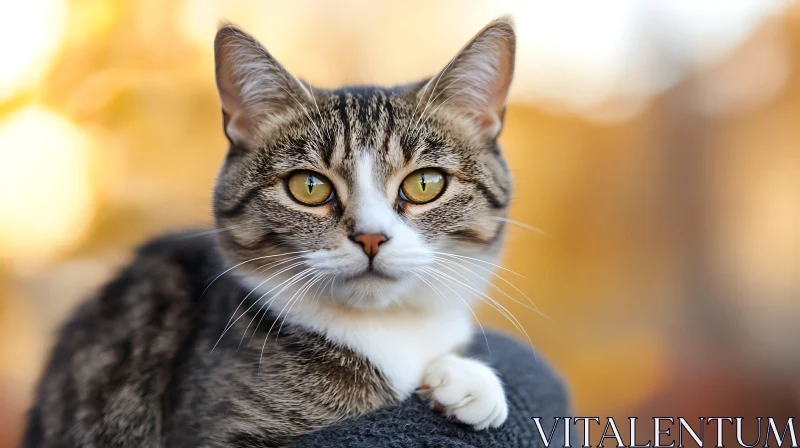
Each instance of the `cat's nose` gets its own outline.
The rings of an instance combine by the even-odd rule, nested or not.
[[[350,236],[350,239],[356,243],[361,245],[364,251],[371,261],[375,257],[378,252],[380,245],[388,240],[386,236],[379,234],[358,234]]]

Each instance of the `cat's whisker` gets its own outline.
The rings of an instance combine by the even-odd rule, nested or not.
[[[288,286],[293,286],[301,281],[305,280],[305,283],[297,289],[287,301],[284,306],[274,319],[272,324],[267,332],[265,336],[265,344],[275,324],[281,319],[281,315],[286,311],[284,315],[284,320],[293,307],[296,300],[301,294],[304,296],[307,287],[311,281],[315,279],[318,274],[317,269],[314,269],[297,279]],[[274,298],[269,300],[270,303],[264,311],[262,318],[268,313],[272,303],[275,303],[273,299],[279,297],[279,294],[274,296]],[[251,342],[254,337],[257,329],[260,325],[261,321],[259,321],[251,338]],[[283,324],[283,322],[279,328],[279,332]],[[276,343],[277,341],[277,334],[276,336]]]
[[[211,353],[215,349],[226,333],[248,312],[265,296],[263,294],[259,299],[254,302],[250,307],[241,314],[234,320],[227,325],[218,339],[215,343],[211,350]],[[303,264],[304,262],[301,261],[293,264],[275,273],[266,280],[254,288],[248,296],[260,286],[262,285],[272,278],[286,271]],[[246,296],[237,308],[237,310],[246,299]],[[264,294],[266,295],[273,290],[271,290]],[[234,313],[231,317],[235,316],[236,310]],[[276,288],[280,286],[279,284]]]
[[[409,122],[405,130],[404,134],[407,135],[412,123],[413,123],[415,116],[419,106],[426,94],[431,81],[428,81],[425,86],[417,101],[414,109],[409,120]],[[448,63],[448,67],[452,61],[452,60]],[[431,96],[433,92],[432,90]]]
[[[280,295],[284,291],[295,284],[313,274],[309,268],[295,275],[290,283],[285,286],[272,297],[268,299],[256,313],[251,321],[248,325],[252,324],[253,320],[263,311],[261,317],[255,327],[250,339],[251,343],[260,325],[264,318],[269,312],[271,306]],[[246,335],[247,329],[246,329],[240,341],[240,347],[243,340]],[[292,296],[289,301],[290,302],[299,291],[297,291]],[[276,320],[280,318],[280,313],[276,318]]]
[[[314,104],[316,110],[319,116],[322,117],[322,114],[320,110],[316,101],[315,96],[313,91],[313,87],[309,84],[307,87],[309,91],[309,95],[311,98]]]
[[[332,280],[329,285],[329,292],[332,296],[333,294],[333,287],[336,281],[339,276],[339,274],[335,274]]]
[[[426,105],[422,112],[420,116],[424,115],[425,109],[426,111],[439,83],[451,65],[457,58],[453,57],[447,64],[443,70],[439,73],[431,91],[426,102]],[[425,93],[427,92],[427,87],[430,83],[430,80],[426,85],[422,95],[419,99],[420,100],[425,97]],[[414,115],[416,112],[416,108],[415,106]],[[407,126],[406,133],[409,131]],[[419,104],[418,100],[417,107]],[[413,120],[413,113],[412,118]]]
[[[442,102],[433,109],[432,110],[428,116],[429,117],[433,116],[438,109],[440,108],[445,104],[451,99],[464,91],[472,88],[474,86],[466,86],[455,93]]]
[[[513,325],[515,329],[527,338],[532,348],[533,348],[533,344],[525,330],[513,314],[498,303],[489,297],[476,290],[472,290],[478,294],[478,298],[500,314]],[[438,276],[434,269],[433,271],[426,272],[438,280],[442,283],[445,284],[444,280],[449,280],[455,283],[461,283],[456,281],[451,276],[444,277],[443,273],[439,272]],[[465,286],[462,283],[461,286]],[[473,314],[475,316],[474,311]]]
[[[488,339],[485,332],[484,328],[476,314],[469,304],[452,288],[448,285],[441,279],[428,272],[427,274],[438,281],[456,295],[468,309],[473,316],[481,331],[485,340],[487,347],[487,351],[491,357],[491,350],[489,346]],[[433,284],[429,282],[421,276],[417,275],[418,278],[428,285],[437,292],[441,294],[437,288]],[[449,304],[449,299],[447,299],[447,300]]]
[[[269,270],[273,267],[295,260],[303,258],[302,254],[301,256],[296,256],[286,259],[278,261],[274,261],[260,266],[252,272],[254,274],[260,274],[265,272]]]
[[[440,266],[447,269],[457,275],[472,286],[477,288],[481,286],[477,285],[471,280],[467,277],[446,264],[441,264],[442,263],[447,263],[454,264],[456,263],[444,258],[438,257],[434,257],[434,261],[439,262]]]
[[[274,265],[278,266],[280,265],[303,257],[302,255],[298,255],[287,259],[275,261],[261,266],[254,271],[254,273],[258,273],[264,270],[264,268],[268,266],[272,266],[266,269],[267,270],[271,269]],[[227,331],[229,325],[231,325],[231,321],[238,311],[242,305],[253,292],[267,281],[273,277],[271,277],[266,280],[252,289],[242,300],[237,306],[226,325],[225,331]],[[246,277],[240,281],[234,289],[239,288],[247,279]],[[219,339],[214,347],[214,349],[219,342]]]
[[[256,332],[264,318],[268,313],[271,306],[280,295],[289,288],[311,275],[313,275],[315,270],[311,268],[307,268],[291,277],[283,283],[287,283],[276,293],[271,297],[264,301],[259,309],[253,317],[244,332],[240,341],[240,347],[249,327],[258,315],[258,314],[262,313],[257,323],[251,336],[250,341],[255,337]],[[259,302],[268,295],[274,288],[263,295],[259,298]]]
[[[548,320],[552,323],[556,323],[550,317],[543,313],[528,295],[515,285],[503,277],[493,271],[466,260],[461,260],[496,277],[507,284],[524,297],[530,304],[530,306],[521,302],[507,293],[503,290],[490,282],[488,284],[516,303],[535,312]],[[458,267],[476,276],[480,277],[480,275],[455,261],[438,257],[434,257],[434,259],[440,262],[450,264]]]
[[[486,264],[494,267],[514,274],[523,278],[527,278],[526,276],[504,267],[487,261],[476,258],[460,255],[443,252],[433,251],[434,254],[470,260]]]
[[[320,282],[314,297],[312,299],[312,304],[316,305],[320,296],[324,291],[327,284],[334,278],[332,277],[328,277],[328,278],[323,281],[325,282]],[[327,276],[330,274],[324,274]]]
[[[497,286],[490,282],[487,282],[487,284],[495,289],[509,299],[523,307],[535,312],[542,314],[538,310],[518,300]],[[447,269],[468,283],[473,287],[478,288],[478,286],[470,280],[467,277],[446,264],[440,264],[450,261],[443,259],[437,259],[439,262],[441,267]],[[469,270],[464,267],[453,262],[449,262],[479,277],[480,275]]]
[[[260,374],[260,369],[263,358],[263,352],[271,332],[280,317],[289,305],[292,304],[298,294],[303,290],[310,280],[309,280],[293,294],[278,314],[270,327],[266,333],[262,347],[259,362],[259,372]],[[296,283],[304,278],[315,275],[317,271],[316,269],[307,269],[305,275],[292,284]],[[269,311],[266,309],[264,315]],[[277,335],[276,338],[277,341]]]
[[[299,251],[277,254],[258,257],[253,258],[242,262],[235,265],[227,269],[220,274],[215,277],[206,287],[198,300],[201,299],[208,290],[218,279],[234,269],[245,264],[253,261],[281,256],[297,254],[311,252],[311,250],[302,250],[304,251]]]
[[[445,299],[448,303],[451,303],[449,299],[444,295],[434,286],[423,277],[417,273],[413,273],[415,277],[416,277],[422,282],[425,284],[432,290],[441,298]]]
[[[194,233],[186,235],[182,235],[174,239],[178,240],[183,240],[188,239],[210,235],[224,232],[232,230],[240,227],[240,225],[233,225],[226,227],[220,228],[207,230]]]
[[[541,229],[525,223],[504,217],[494,216],[490,218],[492,219],[508,223],[533,232],[538,233],[548,238],[552,238],[551,234]]]
[[[296,262],[290,266],[282,270],[275,273],[252,288],[250,292],[242,299],[229,320],[228,324],[226,324],[225,330],[227,330],[231,324],[231,321],[238,311],[243,303],[245,303],[250,296],[259,288],[265,284],[270,280],[276,276],[292,268],[303,264],[303,260],[299,262]],[[291,261],[291,260],[282,260],[280,264]],[[296,258],[302,258],[301,256]]]
[[[285,259],[264,264],[253,271],[253,275],[261,274],[281,265],[298,259],[303,259],[302,255],[296,256]],[[242,305],[253,292],[264,283],[262,283],[256,286],[240,301],[230,318],[225,327],[227,328]],[[234,290],[238,288],[249,279],[245,276],[237,285]]]
[[[447,269],[460,277],[474,287],[478,287],[473,283],[467,277],[448,265],[456,266],[480,278],[481,278],[481,275],[451,260],[440,258],[435,258],[435,260],[439,262],[441,267]],[[528,305],[522,302],[510,295],[505,291],[492,283],[487,281],[488,285],[495,289],[506,297],[523,307],[530,310],[541,314],[541,312],[533,306]],[[490,274],[493,272],[487,270]]]
[[[438,93],[434,97],[432,92],[428,102],[425,108],[421,113],[418,119],[415,124],[413,133],[418,133],[421,126],[427,120],[423,120],[425,113],[427,109],[430,105],[435,103],[435,101],[455,83],[461,79],[464,75],[459,76],[459,77],[452,81]],[[433,112],[439,108],[437,106],[428,116],[428,117],[432,116]]]
[[[532,348],[533,346],[532,341],[527,332],[517,318],[506,308],[498,302],[486,294],[477,289],[473,288],[470,286],[435,268],[422,268],[429,272],[436,273],[456,284],[458,284],[474,292],[487,303],[496,308],[503,311],[503,314],[515,327],[519,331],[527,338]]]
[[[490,282],[486,283],[514,302],[532,311],[543,314],[537,309],[521,302],[500,288]],[[449,266],[445,264],[440,264],[441,267],[447,269],[462,279],[475,289],[481,287],[477,285],[464,275]],[[449,263],[465,270],[480,278],[480,275],[452,261],[436,257],[435,260],[441,263]]]
[[[323,116],[321,111],[316,101],[315,96],[313,92],[313,88],[309,83],[308,87],[310,91],[312,100],[319,116],[321,117]],[[326,131],[327,132],[324,132],[325,137],[331,139],[331,135],[332,131],[330,127],[325,127]]]
[[[280,332],[288,316],[291,312],[294,306],[300,304],[305,297],[308,292],[311,288],[315,284],[321,279],[328,274],[316,272],[318,273],[312,278],[301,288],[303,291],[302,295],[291,305],[284,315],[284,317],[276,333],[275,342],[277,344]],[[270,335],[267,333],[267,337]]]

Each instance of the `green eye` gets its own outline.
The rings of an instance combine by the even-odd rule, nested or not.
[[[400,193],[402,197],[410,202],[420,204],[430,202],[437,198],[443,192],[445,185],[445,178],[442,172],[433,168],[423,168],[413,172],[403,180]]]
[[[321,205],[327,202],[332,195],[333,189],[329,180],[320,174],[310,171],[298,171],[290,176],[287,183],[290,193],[298,201],[309,206]]]

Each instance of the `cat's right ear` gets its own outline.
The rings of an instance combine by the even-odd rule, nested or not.
[[[445,67],[442,71],[431,79],[417,94],[418,103],[426,104],[424,110],[430,110],[431,114],[440,110],[463,116],[472,121],[477,132],[485,137],[493,139],[497,137],[502,127],[508,93],[514,70],[516,39],[512,18],[508,16],[501,16],[484,27]]]
[[[311,101],[311,93],[303,83],[289,72],[260,45],[253,37],[231,25],[223,25],[217,33],[214,44],[216,80],[222,108],[225,134],[231,143],[241,147],[252,148],[262,145],[268,137],[271,129],[282,122],[290,120],[303,110],[305,104]]]

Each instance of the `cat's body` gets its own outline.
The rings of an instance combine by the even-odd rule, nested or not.
[[[300,435],[339,420],[397,401],[399,397],[382,375],[366,360],[347,348],[330,343],[324,337],[287,324],[263,344],[273,318],[267,317],[251,340],[251,330],[239,348],[242,332],[255,310],[230,331],[237,337],[225,337],[213,348],[234,308],[248,292],[236,278],[222,277],[203,295],[204,288],[223,266],[212,237],[183,238],[167,237],[143,247],[131,266],[78,311],[64,329],[40,390],[40,399],[32,412],[27,441],[28,446],[201,446],[283,446]]]
[[[216,181],[214,211],[219,232],[212,236],[167,238],[147,246],[124,272],[79,310],[63,330],[39,390],[27,435],[28,446],[283,446],[308,431],[409,397],[416,389],[450,416],[481,429],[502,424],[508,413],[502,386],[490,367],[456,354],[472,337],[472,302],[491,300],[483,292],[501,249],[511,182],[497,143],[513,68],[514,36],[509,20],[499,19],[480,32],[439,75],[426,82],[390,89],[374,87],[316,91],[287,72],[253,39],[233,27],[222,27],[216,40],[217,81],[222,101],[225,131],[232,145]]]

